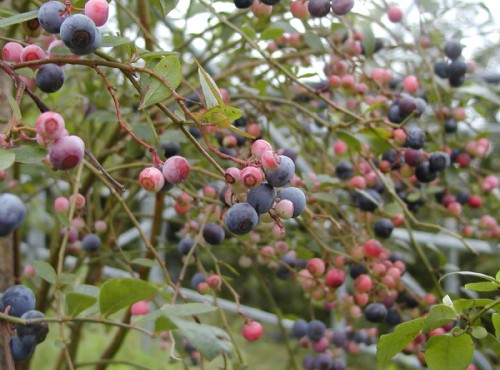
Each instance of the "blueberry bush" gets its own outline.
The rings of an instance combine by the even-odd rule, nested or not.
[[[467,0],[185,0],[90,0],[46,1],[1,1],[0,198],[0,369],[55,369],[151,369],[139,360],[119,352],[130,335],[140,335],[166,352],[154,368],[216,368],[357,369],[357,353],[374,349],[367,367],[384,369],[427,368],[434,370],[495,369],[500,364],[500,209],[498,25],[493,1]],[[95,334],[96,325],[113,334],[99,353],[81,352],[84,338]],[[286,349],[287,361],[279,363],[252,351],[263,340]],[[279,317],[273,325],[245,307],[249,306]],[[220,302],[233,302],[233,312]]]

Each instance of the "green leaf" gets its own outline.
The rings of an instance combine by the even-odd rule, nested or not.
[[[225,104],[219,90],[216,84],[212,78],[208,74],[197,61],[198,69],[200,82],[205,99],[207,108],[218,107],[216,106],[223,107]]]
[[[500,270],[499,270],[496,275],[496,277],[495,275],[496,280],[500,281]]]
[[[455,91],[459,94],[473,95],[474,96],[483,98],[497,105],[500,105],[500,100],[497,94],[490,89],[484,86],[473,84],[475,85],[465,86],[460,88]]]
[[[25,145],[20,145],[22,146],[12,148],[11,151],[15,153],[16,157],[15,161],[19,163],[32,164],[37,163],[43,161],[47,154],[47,150],[39,146]]]
[[[500,341],[500,314],[495,313],[493,314],[492,315],[492,323],[495,330],[495,336],[498,341]]]
[[[182,71],[180,63],[177,57],[173,55],[161,59],[155,66],[153,70],[155,73],[163,77],[170,85],[172,89],[176,89],[180,85],[182,77]],[[162,101],[170,97],[172,93],[164,83],[158,79],[152,76],[147,76],[151,78],[146,86],[146,92],[143,98],[139,110],[144,109]]]
[[[483,327],[481,326],[474,326],[472,329],[471,335],[475,338],[477,339],[481,339],[485,338],[488,334],[487,330]]]
[[[156,266],[157,263],[156,260],[154,260],[146,258],[135,258],[129,263],[131,264],[148,267],[152,267]]]
[[[44,280],[52,284],[55,284],[57,279],[57,275],[55,270],[54,269],[48,262],[42,261],[33,261],[33,267],[35,268],[36,274],[42,278]]]
[[[338,203],[338,198],[334,193],[328,192],[329,193],[324,192],[320,192],[318,193],[314,193],[313,197],[316,199],[326,202],[336,204]]]
[[[155,59],[160,59],[167,56],[178,56],[178,53],[169,51],[150,51],[144,50],[144,51],[140,53],[140,57],[147,62],[151,61]]]
[[[175,329],[177,327],[176,326],[171,320],[164,316],[161,316],[156,319],[155,324],[155,332],[158,333]]]
[[[158,293],[158,288],[151,283],[142,280],[130,278],[116,278],[109,280],[102,285],[99,297],[100,310],[103,316],[108,316],[124,308],[128,307],[137,301],[145,299]]]
[[[154,8],[159,10],[162,16],[162,17],[166,17],[168,14],[170,12],[176,7],[179,1],[180,0],[151,0],[152,5]]]
[[[457,274],[465,276],[471,276],[480,278],[484,280],[490,281],[492,282],[500,285],[500,281],[497,280],[491,276],[471,271],[457,271],[455,272],[451,272],[444,275],[440,278],[440,281],[449,276],[455,274]]]
[[[307,31],[304,35],[304,40],[305,44],[309,46],[313,50],[321,52],[325,51],[321,38],[317,35],[317,33],[311,31]]]
[[[457,315],[453,308],[443,304],[432,306],[428,315],[426,318],[425,323],[423,329],[422,329],[425,334],[452,321],[456,320]]]
[[[16,156],[14,152],[12,150],[8,150],[0,149],[0,170],[4,170],[7,169],[12,166],[15,161]]]
[[[370,26],[366,25],[362,30],[363,36],[363,44],[365,52],[365,56],[368,58],[369,57],[374,53],[375,49],[376,41],[372,30]]]
[[[229,335],[223,330],[217,327],[204,324],[199,324],[183,320],[176,317],[172,317],[171,320],[204,357],[209,361],[222,354],[232,357],[233,353],[233,347]]]
[[[243,26],[241,29],[245,35],[252,39],[257,39],[257,36],[255,31],[253,27],[251,27]]]
[[[401,351],[411,342],[415,339],[420,332],[423,326],[424,326],[425,318],[417,318],[417,319],[403,323],[397,326],[392,333],[381,336],[377,346],[377,360],[380,368],[383,369],[387,366],[392,358]]]
[[[261,40],[272,40],[276,39],[282,35],[284,34],[284,29],[280,28],[270,27],[261,32],[261,37],[260,35]]]
[[[18,121],[19,121],[22,119],[22,115],[19,106],[15,100],[11,95],[7,95],[7,96],[9,103],[10,106],[13,113],[13,117]]]
[[[197,315],[212,312],[218,308],[209,304],[201,303],[184,303],[186,304],[174,305],[166,304],[162,306],[160,310],[161,314],[165,315],[168,317],[173,315],[176,316],[186,316]]]
[[[474,351],[474,343],[469,335],[464,334],[456,336],[448,335],[436,335],[430,338],[427,343],[427,347],[425,354],[426,363],[430,370],[463,370],[471,363]]]
[[[21,23],[38,17],[38,10],[34,10],[36,11],[32,11],[20,14],[15,15],[8,18],[1,19],[0,22],[0,28],[4,28],[12,25]]]
[[[355,137],[349,131],[343,130],[339,130],[337,133],[338,138],[346,143],[350,149],[354,150],[358,152],[361,150],[361,144],[359,140]]]
[[[0,17],[2,18],[6,18],[18,14],[17,12],[12,9],[5,7],[0,7]]]
[[[134,42],[130,39],[122,36],[112,35],[106,35],[102,37],[101,47],[116,47],[121,45],[128,44]]]
[[[71,292],[65,295],[65,300],[66,314],[71,317],[75,317],[79,314],[85,310],[89,308],[97,302],[97,298],[92,296],[76,292]]]
[[[478,282],[474,283],[469,283],[464,286],[467,289],[480,292],[484,292],[495,291],[499,289],[499,285],[492,282]]]

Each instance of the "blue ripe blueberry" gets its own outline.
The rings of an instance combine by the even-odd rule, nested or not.
[[[315,370],[316,368],[316,357],[312,355],[305,355],[303,359],[303,368],[306,370]]]
[[[388,309],[386,318],[385,319],[386,323],[391,326],[395,326],[399,324],[402,320],[400,315],[398,311],[395,307],[391,307],[393,308]]]
[[[450,40],[446,42],[444,49],[446,56],[452,60],[454,60],[460,57],[462,52],[462,47],[459,41],[457,40]]]
[[[330,370],[330,369],[333,364],[333,358],[328,355],[324,353],[320,353],[316,358],[316,362],[315,363],[316,369],[321,370]]]
[[[180,152],[180,148],[181,150],[180,144],[176,142],[166,142],[161,145],[162,149],[164,150],[164,154],[166,158],[169,158],[178,155]]]
[[[308,10],[312,17],[323,17],[327,15],[330,11],[330,0],[310,0],[308,3]]]
[[[37,87],[42,91],[46,93],[53,93],[57,91],[61,88],[63,84],[65,79],[65,75],[63,69],[59,66],[55,64],[48,64],[41,66],[36,75],[35,80]]]
[[[449,83],[451,87],[460,87],[465,81],[465,75],[458,75],[452,76],[450,75],[449,79]]]
[[[346,365],[343,360],[336,359],[332,361],[334,362],[329,370],[346,370]]]
[[[247,202],[255,209],[257,213],[262,214],[268,212],[271,208],[273,204],[275,198],[277,194],[275,188],[269,184],[265,183],[261,183],[260,185],[255,188],[251,189],[248,193],[247,198]]]
[[[373,229],[376,236],[380,238],[389,238],[394,228],[394,224],[393,223],[390,219],[386,218],[380,218],[374,225]]]
[[[444,121],[444,125],[445,133],[454,133],[457,131],[458,127],[458,126],[457,122],[455,118],[449,118]]]
[[[239,9],[243,9],[251,7],[252,3],[253,5],[253,0],[234,0],[234,2],[235,6]]]
[[[59,34],[61,26],[66,17],[69,15],[66,11],[66,7],[64,3],[57,1],[48,1],[41,6],[38,13],[38,20],[42,28],[49,33],[54,34]]]
[[[416,127],[415,127],[408,130],[406,140],[406,145],[411,148],[414,149],[422,149],[425,143],[426,137],[425,131],[420,128]]]
[[[27,339],[29,340],[24,339],[32,336],[36,344],[42,343],[46,338],[49,330],[47,322],[38,322],[25,325],[18,324],[16,327],[18,336],[23,343],[27,344],[31,342],[31,338]],[[31,310],[24,313],[21,317],[23,319],[36,319],[45,318],[45,316],[42,312],[35,310]]]
[[[449,167],[450,163],[450,158],[448,154],[444,152],[440,151],[437,151],[432,153],[429,159],[429,166],[430,170],[435,172],[437,171],[441,171]]]
[[[382,199],[380,195],[376,190],[372,189],[368,189],[363,193],[355,192],[353,198],[354,196],[354,202],[357,208],[361,209],[363,211],[368,212],[372,212],[376,210],[382,202]]]
[[[200,283],[205,282],[206,280],[203,274],[204,273],[199,272],[195,274],[194,274],[191,280],[191,285],[193,289],[196,289]]]
[[[13,359],[16,362],[24,361],[30,358],[33,354],[35,350],[36,343],[32,343],[27,345],[21,341],[19,337],[15,336],[11,338],[10,343],[10,347]]]
[[[308,325],[306,334],[309,339],[313,341],[317,341],[324,337],[326,329],[326,325],[321,321],[317,320],[312,320]]]
[[[277,168],[272,170],[265,170],[265,176],[269,184],[274,187],[283,187],[291,180],[295,173],[295,166],[293,160],[286,156],[280,155],[279,157],[281,161]]]
[[[259,220],[259,216],[255,210],[250,204],[246,203],[237,203],[230,207],[227,212],[225,216],[225,224],[229,231],[235,234],[239,235],[247,233],[254,229],[257,225]]]
[[[81,55],[89,54],[95,51],[100,46],[101,40],[101,35],[94,22],[88,17],[82,14],[74,14],[64,20],[61,26],[60,35],[64,43],[74,54]]]
[[[101,246],[102,243],[100,237],[95,234],[88,234],[83,238],[82,243],[82,248],[87,252],[94,252],[98,250]]]
[[[220,244],[224,241],[225,235],[224,229],[219,225],[215,223],[207,223],[203,229],[202,233],[203,237],[207,243],[214,245],[216,245]]]
[[[346,161],[341,161],[336,165],[335,169],[335,173],[338,178],[342,180],[350,179],[353,175],[353,168],[352,164]]]
[[[354,0],[333,0],[332,3],[331,7],[333,12],[337,15],[342,16],[340,15],[345,15],[350,12],[354,5]]]
[[[331,341],[334,345],[338,347],[343,347],[346,343],[347,345],[348,340],[346,332],[343,330],[334,330],[332,333]]]
[[[281,191],[279,195],[280,199],[286,199],[292,202],[294,210],[292,217],[294,218],[299,216],[302,213],[306,206],[306,198],[304,192],[298,188],[294,187],[287,187]]]
[[[402,115],[400,111],[399,105],[395,104],[389,108],[388,114],[388,118],[391,123],[395,123],[398,124],[403,122],[404,121],[404,117]]]
[[[373,322],[382,322],[386,319],[387,315],[387,309],[385,305],[381,303],[371,303],[365,307],[364,314],[365,317],[368,321]]]
[[[445,61],[439,61],[434,64],[434,73],[439,77],[445,79],[445,78],[449,78],[450,74],[449,69],[449,63]]]
[[[188,238],[181,240],[178,245],[178,251],[183,255],[188,255],[190,251],[194,244],[194,240],[189,238]],[[197,250],[196,251],[195,249],[194,254],[196,254]]]
[[[450,78],[453,77],[460,77],[465,75],[467,70],[467,64],[462,60],[459,59],[454,61],[449,65],[449,70],[448,68]]]
[[[13,194],[8,193],[0,194],[0,237],[5,236],[9,234],[16,229],[23,223],[26,216],[26,208],[24,204],[20,198]]]
[[[438,172],[431,170],[429,162],[425,162],[419,166],[415,169],[415,175],[418,181],[420,182],[427,183],[432,181],[436,179],[438,175]]]
[[[300,338],[304,337],[307,333],[308,323],[303,319],[297,319],[292,326],[291,335],[296,338]]]
[[[16,285],[7,289],[4,293],[2,297],[2,304],[6,310],[10,305],[10,309],[8,313],[11,316],[17,317],[21,317],[25,313],[29,311],[34,310],[36,301],[35,297],[31,289],[23,285]]]

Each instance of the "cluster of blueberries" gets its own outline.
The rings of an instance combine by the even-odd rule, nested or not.
[[[41,343],[46,339],[49,330],[47,322],[37,321],[25,325],[16,323],[14,335],[10,338],[10,345],[12,357],[15,362],[23,361],[29,359],[33,354],[37,345]],[[27,320],[44,319],[45,315],[41,312],[34,309],[36,301],[32,290],[25,286],[21,285],[16,285],[7,289],[2,295],[0,301],[0,311],[11,316]]]
[[[89,0],[85,6],[85,14],[71,14],[64,3],[57,1],[49,1],[45,3],[40,7],[38,15],[38,20],[42,28],[47,32],[51,34],[60,34],[60,38],[73,54],[78,55],[85,55],[94,52],[101,45],[101,34],[97,27],[105,24],[108,17],[108,3],[104,0]],[[36,82],[39,89],[50,94],[57,91],[62,87],[65,79],[65,75],[62,67],[56,64],[47,64],[40,67],[36,77]]]
[[[465,75],[467,71],[467,65],[461,56],[462,52],[462,46],[458,40],[450,40],[445,43],[444,51],[449,60],[435,62],[434,69],[435,74],[441,78],[450,80],[449,81],[450,86],[455,87],[461,86],[465,81]]]

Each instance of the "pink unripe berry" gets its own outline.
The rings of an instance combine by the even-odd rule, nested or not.
[[[267,150],[269,151],[264,152],[261,157],[262,165],[265,168],[263,169],[272,170],[277,168],[281,162],[279,155],[275,152],[271,150]]]
[[[350,185],[357,189],[361,189],[362,190],[366,188],[366,182],[364,177],[359,175],[354,177],[350,180]]]
[[[212,288],[218,289],[221,287],[222,281],[221,277],[220,276],[215,274],[212,274],[208,276],[207,280],[207,284]]]
[[[416,76],[412,75],[408,75],[410,76],[405,77],[403,81],[403,89],[410,93],[416,93],[420,87],[419,82]]]
[[[330,268],[326,274],[325,283],[328,287],[333,288],[337,288],[341,286],[344,283],[345,279],[345,273],[341,270],[334,268]]]
[[[39,60],[46,58],[46,54],[43,49],[36,45],[29,45],[25,47],[21,53],[21,61],[23,62],[27,62]],[[41,66],[33,66],[29,68],[36,69],[37,69]]]
[[[86,16],[90,18],[94,22],[97,27],[103,26],[107,22],[109,14],[109,6],[106,0],[89,0],[85,5],[84,11]]]
[[[340,77],[336,75],[331,75],[328,80],[328,82],[331,88],[338,88],[342,85],[342,81]]]
[[[230,94],[228,90],[223,88],[220,88],[219,91],[222,99],[225,104],[229,104],[231,100],[231,98]]]
[[[243,326],[242,330],[242,334],[245,339],[250,342],[260,339],[263,333],[263,328],[261,324],[255,321],[249,321]]]
[[[292,14],[295,18],[302,19],[306,19],[310,17],[310,14],[308,8],[307,3],[301,0],[295,0],[297,1],[293,1],[290,5],[290,10]]]
[[[403,145],[406,141],[406,134],[404,130],[399,128],[393,131],[393,138],[395,143],[399,145]]]
[[[61,170],[69,170],[79,165],[83,158],[85,147],[83,140],[77,136],[72,135],[70,136],[63,136],[56,140],[51,146],[49,152],[49,160],[54,169]]]
[[[160,191],[163,187],[165,183],[165,178],[162,172],[158,169],[154,167],[149,167],[142,170],[139,176],[139,182],[141,186],[144,190],[152,192],[156,192]]]
[[[356,291],[361,292],[367,292],[372,288],[373,284],[372,280],[369,276],[365,274],[360,274],[354,281],[354,286]]]
[[[227,183],[232,184],[238,183],[240,180],[240,172],[241,172],[238,168],[234,167],[230,167],[226,169],[224,176]]]
[[[94,223],[94,227],[95,231],[101,233],[101,232],[105,232],[107,229],[107,225],[105,221],[103,220],[98,220]]]
[[[401,9],[397,7],[390,7],[388,11],[388,17],[390,21],[394,23],[398,23],[402,21],[403,17],[403,13]]]
[[[2,59],[6,62],[15,62],[13,63],[21,62],[21,54],[23,50],[24,49],[22,45],[16,42],[7,42],[2,49]]]
[[[345,88],[350,89],[354,88],[356,82],[354,76],[350,74],[347,74],[343,76],[342,75],[341,80],[342,86]]]
[[[73,195],[68,198],[69,204],[72,204],[74,200],[76,210],[82,210],[85,206],[86,200],[84,196],[82,194],[78,193],[77,193],[75,199]]]
[[[252,145],[251,148],[251,152],[254,157],[258,159],[260,159],[263,154],[267,151],[272,151],[272,147],[270,143],[265,140],[261,139],[257,139]]]
[[[334,147],[333,147],[335,155],[340,155],[344,154],[347,150],[347,145],[344,141],[338,140],[334,143]]]
[[[150,310],[149,309],[149,305],[147,301],[142,300],[132,304],[131,309],[131,314],[135,316],[140,316],[148,314]]]
[[[280,218],[284,219],[288,219],[292,217],[294,212],[294,208],[293,204],[290,200],[286,199],[281,199],[276,205],[275,209],[276,213]]]
[[[471,208],[480,208],[482,205],[482,198],[478,195],[472,195],[468,198],[467,203]]]
[[[70,208],[70,204],[68,199],[64,197],[57,197],[54,201],[54,211],[59,214],[68,212],[69,208]]]
[[[163,174],[168,183],[177,184],[181,183],[187,179],[189,175],[190,171],[190,167],[188,161],[184,157],[180,156],[174,156],[167,159],[164,164],[163,169]]]
[[[27,88],[33,91],[34,90],[37,88],[36,81],[34,78],[30,78],[25,76],[19,76],[19,77],[23,83],[24,83]]]
[[[23,270],[23,274],[27,277],[34,277],[36,274],[35,268],[30,264],[29,264],[25,266]]]
[[[428,335],[429,338],[434,336],[437,335],[441,335],[446,333],[445,329],[441,327],[439,327],[429,332]]]
[[[272,11],[272,6],[261,3],[260,0],[254,0],[254,1],[251,7],[251,10],[255,17],[259,18],[263,18],[268,17],[271,15]]]
[[[368,303],[369,299],[369,295],[366,293],[359,292],[355,292],[353,295],[354,301],[358,306],[363,307]]]
[[[461,204],[455,201],[448,204],[447,209],[448,215],[456,217],[459,217],[462,211],[462,209]]]
[[[373,258],[378,258],[382,252],[382,247],[381,243],[377,240],[373,239],[370,239],[364,243],[364,250],[366,255]]]
[[[329,340],[325,337],[324,337],[319,340],[314,342],[313,343],[313,350],[318,353],[323,353],[329,346]]]
[[[307,263],[306,267],[309,272],[314,276],[321,276],[325,271],[325,264],[323,260],[319,258],[311,258]]]
[[[71,221],[70,225],[78,230],[82,230],[85,226],[85,221],[80,217],[76,217],[71,220]],[[75,203],[75,207],[76,209],[77,207]],[[71,204],[71,199],[70,202]]]
[[[41,114],[38,118],[35,125],[36,130],[39,135],[43,138],[45,142],[50,142],[59,138],[62,136],[65,129],[65,122],[62,116],[55,112],[48,111]]]
[[[258,186],[262,181],[262,173],[259,169],[255,167],[250,166],[243,169],[240,174],[240,181],[242,185],[248,188],[254,188]]]
[[[493,175],[488,175],[484,180],[482,187],[484,192],[489,192],[498,187],[499,185],[499,178]]]

